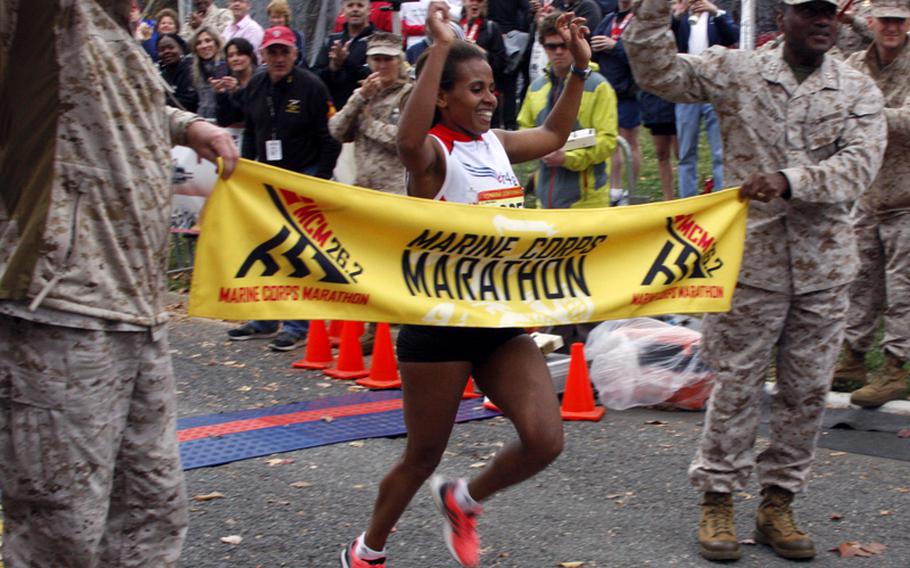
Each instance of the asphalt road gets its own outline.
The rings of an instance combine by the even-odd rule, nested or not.
[[[537,477],[490,500],[479,523],[484,550],[482,566],[525,568],[559,567],[562,562],[583,562],[583,568],[692,567],[716,566],[698,557],[695,539],[699,494],[690,487],[685,473],[700,432],[703,414],[644,410],[611,412],[599,423],[566,423],[566,450],[556,463]],[[340,548],[365,529],[379,479],[402,450],[405,439],[375,439],[292,452],[186,472],[189,496],[219,492],[225,497],[208,501],[191,501],[191,522],[181,565],[193,568],[252,567],[337,568]],[[814,538],[820,553],[811,566],[910,568],[910,466],[905,462],[820,449],[809,493],[797,500],[797,517]],[[260,342],[230,343],[224,334],[231,324],[177,317],[170,330],[181,417],[285,404],[348,393],[349,383],[327,380],[320,373],[292,370],[288,365],[302,353],[272,353]],[[423,489],[402,518],[388,544],[389,568],[455,568],[442,540],[439,520],[428,493]],[[439,472],[447,475],[471,475],[514,433],[508,422],[500,418],[457,425]],[[739,539],[749,539],[760,490],[755,483],[745,492],[736,496]],[[746,545],[743,558],[734,566],[769,568],[794,565],[760,545]],[[831,550],[844,541],[883,542],[887,550],[873,558],[840,558]],[[222,537],[241,536],[240,544],[224,544]],[[269,464],[268,458],[284,458],[283,463]]]

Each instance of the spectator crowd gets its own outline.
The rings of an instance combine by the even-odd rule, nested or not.
[[[586,19],[593,56],[589,88],[575,129],[596,132],[539,161],[527,184],[539,207],[594,207],[627,202],[641,175],[642,154],[638,131],[643,124],[650,134],[663,198],[687,197],[724,187],[723,151],[718,117],[710,104],[674,104],[637,85],[624,49],[623,34],[633,19],[632,0],[447,0],[459,37],[482,48],[494,73],[497,102],[493,126],[509,130],[533,127],[546,117],[565,79],[569,64],[566,51],[544,37],[558,14],[569,10]],[[343,113],[344,125],[331,128],[332,137],[344,143],[333,171],[337,180],[402,194],[404,186],[387,180],[402,179],[404,168],[393,168],[396,118],[413,82],[415,64],[433,40],[424,23],[430,0],[403,3],[396,13],[388,1],[344,0],[327,37],[309,59],[306,39],[301,30],[294,29],[292,9],[286,0],[273,0],[266,6],[267,21],[258,22],[251,16],[251,0],[226,0],[221,8],[212,0],[192,0],[192,10],[183,22],[171,8],[162,10],[147,20],[136,2],[131,16],[135,34],[169,86],[168,104],[194,112],[223,126],[249,126],[244,117],[244,92],[256,73],[265,72],[268,34],[285,27],[293,38],[294,66],[310,72],[306,80],[317,80],[329,91],[329,117],[343,110],[356,91],[355,108]],[[678,52],[696,55],[716,44],[736,49],[740,30],[734,17],[709,0],[673,0],[671,26]],[[872,34],[865,23],[868,10],[865,1],[844,15],[836,50],[842,58],[868,46]],[[370,40],[375,34],[390,34],[397,28],[398,36],[384,36],[383,45],[397,44],[399,51],[383,48],[383,54],[370,59],[367,53]],[[386,151],[393,160],[382,160],[383,172],[360,173],[355,166],[375,163],[362,159]],[[700,178],[698,156],[704,130],[711,159],[710,173]],[[315,154],[304,160],[305,170],[317,162]],[[386,90],[397,92],[391,105]],[[380,86],[379,69],[388,69]],[[388,107],[380,118],[373,110]],[[360,124],[358,117],[378,117]],[[244,157],[262,158],[253,152]]]

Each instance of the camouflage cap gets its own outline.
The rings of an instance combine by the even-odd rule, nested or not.
[[[368,39],[366,56],[376,55],[397,56],[403,54],[402,46],[403,42],[401,36],[391,33],[379,32],[374,32]]]
[[[838,0],[783,0],[785,4],[792,5],[796,5],[808,3],[816,1],[825,1],[836,6],[840,6]]]
[[[871,16],[875,18],[910,18],[910,0],[873,0],[872,5]]]

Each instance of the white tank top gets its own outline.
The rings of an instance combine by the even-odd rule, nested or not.
[[[446,159],[446,174],[442,187],[434,199],[461,203],[520,208],[523,207],[524,195],[505,151],[499,139],[492,131],[488,131],[478,138],[472,138],[468,135],[454,131],[438,123],[428,132],[442,146]]]

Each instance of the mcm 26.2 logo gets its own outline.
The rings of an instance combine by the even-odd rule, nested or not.
[[[655,282],[659,285],[668,286],[685,279],[697,279],[710,278],[713,273],[724,265],[722,259],[716,257],[716,239],[696,222],[691,214],[666,218],[667,230],[670,237],[664,245],[642,281],[642,286],[649,286],[662,277],[662,281]]]
[[[281,256],[285,259],[287,273],[281,275],[293,278],[302,278],[312,275],[321,282],[339,284],[355,284],[359,275],[363,273],[363,267],[354,260],[342,244],[334,235],[324,215],[314,200],[282,188],[277,189],[264,183],[266,190],[274,205],[285,221],[275,235],[254,248],[241,265],[236,274],[235,278],[244,278],[257,264],[262,266],[261,276],[274,276],[282,269]]]

